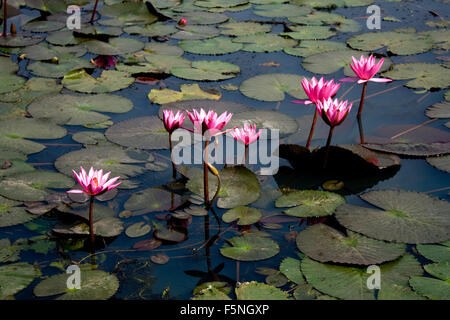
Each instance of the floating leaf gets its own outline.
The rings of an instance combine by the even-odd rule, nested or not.
[[[336,32],[330,28],[326,26],[292,26],[288,28],[293,31],[280,33],[281,36],[288,36],[293,39],[298,40],[317,40],[326,39],[336,35]]]
[[[124,21],[128,23],[140,23],[151,24],[159,19],[148,11],[147,5],[143,2],[120,2],[107,6],[103,6],[98,12],[103,16],[111,17],[121,21]]]
[[[450,155],[446,155],[446,156],[435,157],[431,157],[426,159],[428,163],[437,168],[448,173],[450,173]]]
[[[242,44],[233,42],[230,38],[220,37],[213,38],[204,40],[184,40],[179,42],[178,44],[184,51],[197,54],[205,54],[216,55],[221,54],[232,53],[241,50],[243,46]]]
[[[169,262],[169,258],[165,253],[161,253],[161,254],[152,255],[150,258],[151,261],[156,264],[165,264]]]
[[[245,44],[242,50],[252,52],[274,52],[283,50],[284,48],[293,47],[297,45],[297,41],[291,39],[287,39],[279,36],[275,34],[262,33],[258,33],[258,34],[242,36],[237,37],[232,40],[234,42],[241,43]]]
[[[417,245],[417,250],[421,255],[430,260],[434,262],[445,262],[450,261],[450,242],[447,241],[440,244],[426,245]]]
[[[241,283],[237,288],[236,286],[235,292],[238,300],[288,300],[288,294],[273,286],[261,283],[255,281],[251,281],[253,282],[249,282]]]
[[[18,90],[23,87],[25,83],[25,79],[21,77],[12,74],[1,72],[0,73],[0,94],[6,93]]]
[[[362,199],[379,208],[377,209],[344,204],[337,209],[336,216],[339,222],[347,228],[354,231],[376,239],[390,241],[406,243],[430,243],[444,241],[450,239],[449,224],[450,205],[447,201],[434,198],[422,193],[404,191],[386,190],[381,191],[372,191],[361,195]]]
[[[99,270],[83,270],[81,273],[81,289],[67,289],[67,283],[68,279],[71,275],[66,273],[54,275],[40,282],[33,290],[34,295],[38,297],[49,297],[59,295],[57,300],[106,300],[113,296],[119,287],[119,281],[115,275]]]
[[[178,101],[189,100],[205,99],[218,100],[221,98],[221,94],[216,94],[213,92],[209,92],[201,89],[198,84],[184,84],[180,86],[181,92],[164,88],[165,89],[152,89],[148,96],[151,102],[159,104],[164,104],[176,102]]]
[[[285,92],[292,96],[299,99],[306,99],[307,97],[303,89],[299,85],[303,79],[301,76],[292,74],[284,74],[272,73],[270,74],[258,75],[242,82],[240,89],[241,93],[248,97],[264,101],[281,101],[285,99]]]
[[[282,196],[276,200],[275,205],[277,207],[294,207],[284,211],[286,214],[298,217],[310,217],[325,216],[333,214],[337,207],[346,202],[345,199],[341,196],[335,193],[325,191],[311,190],[303,190],[301,191],[294,191]]]
[[[181,204],[182,200],[180,196],[171,192],[158,188],[150,188],[136,192],[125,202],[124,207],[126,210],[130,210],[134,216],[154,212],[162,212],[177,207]]]
[[[410,284],[416,292],[429,298],[435,300],[450,300],[450,267],[449,262],[442,262],[440,263],[427,265],[424,267],[426,271],[439,279],[430,278],[426,277],[421,277],[415,276],[410,279]]]
[[[450,102],[446,101],[444,101],[435,104],[427,108],[425,113],[428,117],[433,118],[450,118]]]
[[[111,56],[116,55],[124,55],[124,54],[136,52],[144,48],[144,43],[140,41],[134,39],[126,38],[113,38],[106,42],[95,40],[90,40],[83,43],[83,44],[89,52],[100,55],[107,55]]]
[[[285,53],[296,56],[307,57],[316,54],[331,51],[345,50],[347,46],[343,43],[334,41],[323,40],[321,41],[313,40],[305,40],[300,42],[299,46],[286,48],[284,50]]]
[[[36,218],[37,216],[28,213],[25,209],[25,207],[18,207],[22,204],[16,201],[5,198],[0,195],[0,227],[6,227],[26,223]]]
[[[40,32],[50,32],[59,30],[65,27],[65,24],[61,22],[55,21],[31,21],[21,26],[21,29],[25,31]]]
[[[61,83],[68,89],[79,92],[88,93],[105,93],[120,90],[129,87],[134,82],[134,78],[130,77],[127,73],[118,71],[108,70],[103,71],[100,77],[95,78],[90,75],[83,69],[79,69],[77,70],[71,71],[65,74]]]
[[[34,45],[43,41],[45,37],[41,37],[28,34],[20,34],[18,35],[11,36],[5,37],[1,37],[0,40],[0,47],[24,47],[32,45]]]
[[[389,243],[369,238],[347,230],[347,236],[332,228],[323,224],[315,224],[307,228],[299,233],[296,240],[298,249],[309,257],[320,262],[331,262],[348,264],[365,265],[379,264],[388,261],[393,261],[405,253],[406,246],[402,244],[397,244]]]
[[[280,272],[284,274],[288,279],[298,285],[301,285],[305,283],[302,272],[301,271],[300,261],[296,259],[290,257],[283,259],[280,265]]]
[[[212,26],[198,25],[188,25],[181,28],[181,30],[171,36],[171,38],[182,40],[197,40],[211,38],[218,36],[221,32],[217,28]]]
[[[187,21],[189,27],[189,24],[194,25],[202,25],[219,24],[227,21],[229,18],[227,15],[219,13],[203,11],[198,10],[198,7],[195,11],[183,13],[183,15],[176,18],[180,19],[183,17],[185,17]],[[225,1],[228,3],[231,1]]]
[[[396,154],[401,155],[419,157],[424,157],[437,156],[450,153],[450,142],[420,143],[403,143],[400,142],[396,143],[386,143],[384,144],[366,143],[362,145],[367,148],[372,150]]]
[[[227,243],[220,249],[220,253],[226,257],[236,260],[241,261],[255,261],[264,260],[270,258],[274,256],[278,253],[280,249],[277,243],[269,238],[255,234],[247,233],[243,235],[229,239],[229,244]]]
[[[267,33],[271,31],[272,27],[268,24],[262,24],[254,22],[248,22],[242,21],[244,22],[230,22],[220,25],[220,29],[221,28],[225,29],[221,31],[221,34],[233,36],[244,36],[256,34],[261,33]]]
[[[373,0],[294,0],[294,4],[295,3],[299,5],[303,5],[310,6],[316,8],[333,9],[337,7],[350,7],[367,6],[373,3],[375,1]]]
[[[216,7],[221,8],[225,8],[232,7],[245,4],[248,3],[248,0],[196,0],[194,3],[196,6],[208,8],[214,8]]]
[[[40,275],[40,271],[35,269],[33,265],[26,263],[20,262],[22,263],[9,264],[0,266],[0,300],[4,300],[10,298],[15,294],[19,292],[25,288],[32,283],[34,279]]]
[[[239,206],[225,212],[222,217],[223,221],[227,223],[230,223],[237,220],[237,225],[249,225],[253,224],[257,222],[261,219],[262,215],[261,211],[255,208],[248,207],[244,206]]]
[[[396,64],[392,70],[383,73],[383,76],[389,78],[396,80],[403,80],[414,79],[407,82],[405,85],[410,88],[422,88],[426,89],[439,88],[445,88],[450,86],[450,69],[444,67],[439,64],[423,63],[406,63],[404,64]]]
[[[145,44],[144,51],[153,54],[161,55],[178,56],[182,56],[184,52],[180,47],[172,45],[165,43],[151,42]]]
[[[167,36],[177,32],[177,30],[175,26],[170,24],[165,24],[161,22],[156,22],[156,23],[145,25],[144,27],[138,26],[133,26],[125,27],[123,30],[127,33],[133,35],[135,34],[146,37]]]
[[[64,77],[66,73],[76,69],[85,68],[89,69],[94,68],[94,65],[85,59],[78,58],[70,54],[66,54],[58,56],[58,63],[44,62],[38,61],[33,63],[28,66],[28,69],[34,74],[41,77],[58,78]]]
[[[202,81],[216,81],[228,79],[235,77],[240,71],[240,67],[236,65],[230,63],[224,62],[218,60],[214,61],[205,61],[196,61],[192,62],[192,67],[175,66],[170,69],[170,72],[175,76],[184,79]]]
[[[311,12],[311,8],[306,6],[300,6],[293,4],[289,4],[269,3],[271,4],[266,4],[255,7],[254,14],[259,15],[265,17],[289,17],[300,16],[308,14]]]

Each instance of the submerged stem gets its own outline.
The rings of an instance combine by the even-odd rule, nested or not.
[[[176,179],[177,172],[176,171],[176,166],[172,159],[173,145],[171,137],[172,137],[172,132],[170,132],[169,135],[169,143],[171,159],[172,167],[172,174],[174,179]]]
[[[317,120],[318,114],[318,110],[316,106],[315,110],[315,114],[314,115],[312,124],[308,138],[307,143],[305,147],[308,148],[310,147],[311,142],[314,132],[315,127]]]
[[[92,194],[90,198],[89,215],[89,227],[91,246],[92,244],[92,249],[94,248],[95,238],[94,232],[94,228],[93,223],[94,223],[93,214],[94,201],[94,197]]]
[[[208,158],[209,140],[205,141],[204,158],[204,183],[204,202],[206,207],[210,206],[209,205],[209,194],[208,175]]]
[[[7,38],[7,0],[4,0],[3,6],[4,4],[3,17],[3,37]]]
[[[366,81],[363,86],[362,93],[359,106],[357,117],[359,125],[360,133],[360,143],[363,144],[364,142],[364,138],[362,130],[362,124],[361,120],[362,112],[364,104],[365,95],[366,91],[367,83]]]
[[[326,145],[325,155],[324,158],[323,169],[325,169],[327,165],[328,159],[328,155],[332,138],[333,133],[334,129],[333,125],[332,127],[331,125],[330,129]]]
[[[96,0],[92,14],[90,22],[92,24],[94,21],[95,16],[97,8],[98,2],[98,0]]]

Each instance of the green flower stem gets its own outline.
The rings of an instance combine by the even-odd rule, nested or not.
[[[93,227],[94,222],[93,215],[94,201],[94,197],[92,194],[90,198],[89,215],[89,225],[90,239],[92,247],[94,247],[95,240],[94,229],[94,225]]]
[[[312,125],[310,131],[307,142],[305,147],[308,148],[310,147],[311,142],[314,132],[315,127],[317,120],[318,114],[318,110],[316,106],[315,111],[315,113],[313,119]]]
[[[170,131],[169,136],[169,141],[170,151],[172,167],[172,174],[174,179],[176,179],[177,172],[176,171],[176,166],[172,159],[173,145],[171,137],[172,137],[172,133]]]
[[[323,169],[325,169],[327,165],[328,159],[328,155],[332,138],[333,133],[334,129],[334,127],[332,126],[330,126],[330,129],[326,145],[326,149],[324,158]]]
[[[205,207],[208,208],[209,206],[209,194],[208,175],[208,158],[209,140],[205,141],[204,158],[203,164],[204,168],[204,199]]]
[[[365,95],[366,91],[367,83],[366,81],[363,86],[362,93],[359,106],[357,117],[359,125],[360,133],[360,143],[363,144],[364,142],[364,138],[362,130],[362,125],[361,120],[362,112],[364,104]]]

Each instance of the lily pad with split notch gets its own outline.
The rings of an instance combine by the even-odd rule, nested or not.
[[[64,77],[66,73],[80,68],[93,69],[94,65],[89,61],[85,59],[79,58],[71,54],[60,54],[57,63],[41,61],[37,61],[32,63],[27,67],[33,74],[41,77],[54,78],[60,78]]]
[[[429,63],[407,63],[403,64],[396,64],[393,69],[382,74],[385,77],[395,80],[410,80],[404,85],[410,88],[423,88],[427,90],[435,88],[442,89],[450,86],[450,69],[446,68],[439,64]]]
[[[133,83],[135,79],[131,77],[128,73],[111,70],[104,70],[99,77],[95,78],[90,75],[83,69],[76,69],[65,74],[63,79],[61,82],[64,86],[66,88],[70,90],[85,93],[106,93],[116,91],[127,88]]]
[[[446,156],[434,157],[430,157],[426,159],[427,162],[436,168],[445,172],[450,173],[450,155],[444,155]]]
[[[319,223],[308,227],[299,233],[296,240],[298,249],[309,257],[317,261],[357,265],[377,265],[387,261],[392,261],[400,257],[405,253],[406,245],[402,244],[389,243],[369,238],[354,232],[347,230],[345,235],[338,231],[324,224]]]
[[[446,262],[450,261],[450,241],[447,241],[440,244],[435,244],[417,245],[416,248],[419,253],[420,254],[429,260],[440,263],[441,262]]]
[[[253,22],[239,21],[241,22],[229,22],[218,26],[222,29],[221,34],[232,36],[244,36],[256,34],[261,33],[267,33],[271,31],[272,27],[270,24],[264,24]]]
[[[316,40],[305,40],[301,41],[299,45],[295,47],[289,47],[284,49],[284,52],[290,55],[297,56],[306,57],[325,52],[331,51],[344,50],[346,49],[346,45],[343,43],[335,41],[324,40],[320,41]]]
[[[136,192],[125,202],[124,207],[126,210],[130,210],[134,216],[154,212],[160,212],[167,211],[172,208],[178,207],[182,202],[182,197],[179,195],[161,188],[150,188]]]
[[[236,287],[235,292],[238,300],[288,300],[288,296],[287,292],[281,290],[271,285],[256,282],[255,280],[251,282],[245,282],[240,284]]]
[[[38,217],[38,216],[30,214],[27,212],[25,207],[21,206],[22,203],[17,201],[11,200],[4,197],[0,196],[0,227],[7,227],[26,223]]]
[[[146,43],[144,48],[143,50],[152,54],[164,55],[175,56],[182,56],[184,52],[180,47],[174,45],[166,44],[168,43],[149,42],[151,43]]]
[[[154,237],[160,240],[169,242],[174,243],[178,243],[183,241],[186,240],[187,236],[186,234],[178,231],[174,229],[170,229],[165,227],[161,225],[157,225],[159,226],[155,226]]]
[[[40,271],[30,264],[29,263],[19,262],[20,263],[8,264],[0,266],[0,300],[6,300],[27,287],[33,282],[35,278],[40,276]]]
[[[220,34],[220,30],[214,26],[200,25],[187,25],[187,26],[179,28],[179,31],[171,35],[171,38],[181,40],[197,40],[211,38],[218,36]]]
[[[193,61],[191,67],[185,66],[175,66],[170,69],[170,73],[179,78],[188,80],[205,81],[216,81],[228,79],[236,77],[240,71],[240,67],[236,65],[218,60],[212,61],[203,60],[199,61]]]
[[[371,143],[366,143],[362,145],[371,150],[383,152],[391,153],[404,156],[419,157],[427,157],[443,155],[450,153],[450,142],[419,143],[406,143],[397,142],[393,143],[387,143],[383,144]]]
[[[169,257],[164,253],[159,253],[161,254],[152,255],[150,258],[151,261],[156,264],[165,264],[169,262]]]
[[[296,46],[298,43],[296,40],[284,38],[275,34],[263,33],[256,33],[258,34],[251,35],[239,36],[233,39],[232,42],[242,43],[244,44],[243,51],[256,52],[274,52],[283,50],[283,49]]]
[[[336,218],[342,225],[351,230],[379,240],[406,243],[432,243],[450,240],[450,221],[449,217],[450,213],[450,202],[432,197],[427,194],[407,191],[393,190],[380,190],[366,193],[360,196],[364,200],[377,207],[377,209],[346,204],[339,207],[336,212]]]
[[[289,280],[298,285],[301,285],[305,283],[305,280],[301,271],[301,261],[290,257],[287,258],[283,259],[280,265],[280,272],[284,274]]]
[[[107,42],[96,40],[90,40],[82,43],[90,53],[101,55],[107,55],[111,56],[116,55],[122,55],[136,52],[144,48],[144,43],[140,41],[134,39],[126,38],[112,38]]]
[[[220,249],[220,253],[224,256],[228,258],[240,261],[256,261],[268,259],[278,254],[280,250],[278,244],[273,240],[267,237],[256,234],[246,233],[246,234],[232,238]]]
[[[433,300],[450,300],[450,264],[447,260],[447,262],[443,262],[425,265],[425,270],[430,274],[437,278],[421,277],[417,276],[411,277],[409,283],[416,292]]]
[[[229,210],[222,215],[222,220],[227,223],[230,223],[237,220],[237,225],[249,225],[253,224],[257,222],[261,219],[262,215],[261,211],[255,208],[243,206],[239,206]]]
[[[157,17],[149,12],[147,5],[143,2],[118,2],[110,5],[106,5],[99,9],[99,13],[103,16],[114,18],[121,21],[132,24],[136,23],[141,23],[150,24],[157,21],[158,19]]]
[[[213,55],[224,54],[236,52],[242,49],[243,45],[242,44],[233,42],[230,38],[222,37],[217,37],[204,40],[184,40],[179,42],[178,45],[185,51],[190,53],[201,54],[206,54]]]

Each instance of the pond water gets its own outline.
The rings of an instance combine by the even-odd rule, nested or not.
[[[12,244],[19,239],[30,239],[29,245],[14,249],[13,244],[0,248],[0,267],[25,262],[33,265],[41,271],[18,292],[13,292],[14,299],[53,299],[54,295],[36,297],[35,287],[46,278],[62,273],[69,264],[95,262],[96,268],[115,275],[120,283],[112,299],[189,299],[194,296],[193,291],[201,282],[224,281],[233,289],[227,295],[233,299],[236,282],[270,282],[292,297],[300,298],[301,292],[296,290],[302,283],[296,283],[286,272],[279,273],[280,263],[289,257],[302,264],[306,258],[312,264],[316,263],[316,251],[322,247],[339,253],[340,247],[327,246],[330,239],[316,244],[317,248],[306,248],[303,253],[299,249],[297,236],[306,229],[318,224],[329,226],[344,233],[347,228],[371,238],[407,244],[395,258],[387,258],[379,263],[327,263],[338,268],[362,268],[374,264],[382,266],[411,256],[422,265],[419,271],[409,261],[409,272],[390,277],[390,284],[404,288],[407,292],[401,294],[394,290],[386,297],[401,299],[406,297],[449,299],[448,279],[441,297],[411,282],[409,278],[437,278],[426,269],[421,269],[432,262],[448,270],[449,211],[446,211],[450,197],[450,173],[430,165],[426,158],[429,150],[416,158],[400,153],[401,165],[386,169],[375,169],[366,175],[361,171],[352,176],[347,161],[355,163],[355,171],[365,167],[345,153],[344,158],[338,159],[339,153],[330,153],[330,161],[343,166],[342,172],[333,163],[331,171],[317,173],[317,169],[302,163],[301,155],[281,150],[280,170],[275,176],[257,176],[263,193],[257,200],[245,204],[262,212],[262,220],[242,228],[234,223],[223,222],[222,215],[229,210],[215,206],[212,208],[219,219],[210,212],[208,216],[193,216],[187,220],[173,218],[168,221],[161,219],[193,205],[187,202],[182,207],[169,211],[171,193],[151,194],[139,207],[148,213],[127,217],[125,204],[134,195],[153,186],[165,186],[172,190],[172,199],[177,194],[186,202],[192,194],[185,186],[189,179],[178,174],[179,181],[173,181],[169,149],[135,149],[135,159],[145,159],[136,165],[142,173],[130,178],[135,188],[120,188],[113,199],[96,203],[107,207],[105,216],[112,215],[121,221],[124,230],[118,236],[103,238],[98,235],[95,261],[91,259],[87,237],[53,232],[68,216],[56,208],[27,222],[0,227],[0,239],[7,239]],[[449,1],[356,1],[362,5],[352,6],[352,1],[346,1],[350,7],[339,6],[343,1],[324,1],[339,5],[331,9],[312,9],[309,11],[328,12],[350,19],[357,25],[352,32],[342,32],[335,22],[322,23],[337,33],[325,39],[345,44],[356,35],[376,32],[403,32],[397,40],[386,40],[392,47],[404,41],[399,48],[413,51],[411,54],[392,54],[385,45],[376,45],[382,40],[376,39],[363,43],[369,47],[365,51],[389,58],[392,62],[391,71],[381,76],[390,77],[390,72],[394,81],[387,83],[370,82],[367,87],[363,116],[365,142],[383,143],[404,142],[411,145],[419,142],[429,146],[432,142],[447,143],[445,151],[437,154],[442,157],[450,152],[448,114],[432,121],[425,113],[428,107],[450,98],[445,95],[450,84],[448,69],[440,75],[440,88],[424,80],[425,86],[407,87],[410,80],[398,80],[394,73],[396,66],[415,63],[447,64],[450,58],[448,54]],[[64,155],[83,148],[96,148],[96,146],[84,146],[72,137],[79,132],[89,131],[104,134],[106,127],[137,117],[157,116],[161,105],[149,101],[148,92],[165,88],[179,91],[182,84],[199,84],[202,87],[221,91],[220,101],[237,102],[252,107],[254,110],[273,110],[298,120],[298,131],[281,137],[280,144],[304,146],[311,124],[314,107],[290,102],[298,99],[288,94],[281,101],[262,101],[245,95],[238,89],[243,82],[260,74],[293,74],[310,78],[323,76],[337,81],[349,75],[344,75],[343,65],[336,71],[327,74],[309,72],[302,63],[307,57],[289,55],[280,48],[275,52],[250,52],[242,50],[221,55],[190,54],[186,49],[182,57],[190,61],[223,61],[239,66],[240,72],[230,79],[220,81],[185,80],[168,73],[162,75],[154,72],[146,76],[156,78],[147,83],[135,82],[120,90],[107,93],[127,98],[133,103],[133,109],[123,113],[108,113],[108,107],[98,111],[108,116],[111,122],[102,128],[68,125],[66,120],[58,123],[68,131],[62,138],[40,139],[32,136],[31,140],[46,146],[41,152],[28,152],[26,162],[38,170],[58,172],[54,162]],[[348,205],[376,208],[358,196],[375,190],[399,190],[398,201],[405,209],[404,190],[442,199],[447,204],[425,207],[423,215],[428,216],[429,212],[438,212],[430,221],[447,221],[440,226],[444,230],[427,229],[431,233],[440,233],[439,241],[417,235],[416,241],[390,240],[377,233],[380,226],[373,226],[374,233],[366,233],[349,223],[343,226],[342,220],[331,212],[320,218],[304,218],[286,214],[286,207],[277,207],[274,202],[288,189],[324,190],[322,184],[328,180],[344,180],[344,189],[334,191],[343,196]],[[271,1],[235,1],[246,6],[243,10],[222,12],[232,21],[255,21],[272,27],[270,33],[279,34],[296,25],[300,32],[305,26],[282,15],[291,11],[281,6],[293,5],[303,9],[308,1],[273,1],[277,4],[264,8],[269,16],[255,14],[260,6],[267,6]],[[242,231],[261,232],[274,241],[279,249],[268,258],[256,261],[240,261],[222,255],[220,249],[230,245],[229,238],[242,237]],[[345,81],[335,97],[355,103],[344,124],[337,127],[331,145],[358,145],[360,135],[356,117],[362,86]],[[194,6],[195,1],[187,1],[175,12],[179,1],[153,1],[160,11],[175,18],[164,24],[176,26],[177,18],[187,16],[187,28],[196,17],[193,13],[207,12],[208,6]],[[327,290],[327,286],[316,280],[306,266],[301,266],[307,281],[317,292],[308,296],[310,298],[370,298],[370,290],[345,296],[338,289],[351,291],[355,284],[349,283],[348,287]],[[155,223],[165,229],[174,227],[188,236],[179,243],[164,242],[153,250],[138,250],[133,247],[140,241],[154,239]],[[37,61],[19,57],[25,48],[0,48],[1,53],[20,66],[16,74],[26,79],[37,77],[30,66]],[[370,30],[366,27],[367,5],[374,4],[381,8],[381,30]],[[0,94],[0,121],[22,118],[22,115],[12,114],[10,107],[20,102],[6,102],[5,94]],[[325,146],[328,128],[319,117],[311,149]],[[21,7],[21,15],[10,18],[17,25],[19,34],[26,17],[39,17],[40,12],[30,5]],[[153,227],[151,232],[139,237],[129,237],[125,231],[130,226],[141,221]],[[413,44],[407,35],[414,34],[414,38],[419,39],[419,32],[435,30],[440,33],[423,41],[430,47],[414,53],[414,49],[424,43]],[[431,243],[446,249],[436,259],[425,258],[427,249],[418,250],[417,246]],[[17,204],[22,208],[23,202],[20,196],[14,196],[27,190],[20,187],[11,193],[0,187],[0,196],[21,201]],[[163,171],[147,170],[145,165],[150,163],[147,152],[163,163]],[[145,36],[123,33],[120,38],[132,38],[144,43],[161,43]],[[165,265],[152,262],[150,256],[164,253],[170,260]],[[122,1],[100,1],[100,14],[108,12],[103,6],[114,7]],[[117,16],[121,10],[101,17],[126,22],[126,16]],[[227,7],[226,1],[196,1],[202,3],[212,3],[211,7]],[[164,42],[177,47],[181,41],[168,34]],[[5,250],[19,250],[17,258],[8,260]],[[399,226],[398,234],[408,234],[407,228],[415,228],[407,224]],[[89,51],[80,57],[88,61],[99,56]],[[412,198],[409,210],[414,211],[414,204],[421,206],[421,198]],[[115,55],[120,61],[141,50]],[[0,140],[2,153],[15,149]],[[205,239],[219,235],[214,243],[204,246]],[[74,90],[64,87],[60,94],[75,94]],[[17,175],[0,175],[1,180],[14,179]],[[103,72],[99,66],[91,74],[98,77]],[[50,188],[50,192],[64,193],[67,189]],[[58,31],[35,33],[44,37]],[[325,69],[332,56],[324,56]],[[261,167],[252,165],[247,167],[255,172]],[[104,158],[105,164],[112,164],[115,160]],[[272,119],[283,130],[283,122]],[[61,83],[62,77],[48,77]],[[263,252],[267,242],[255,251]],[[84,9],[91,10],[93,4],[87,4]],[[209,292],[212,297],[219,298],[216,292]],[[1,136],[11,134],[0,129]],[[432,23],[442,22],[443,28]],[[277,297],[268,293],[267,299]],[[315,5],[321,1],[309,1]],[[72,168],[78,172],[79,165]],[[45,199],[36,199],[45,204]],[[426,219],[423,228],[428,228]],[[144,25],[138,22],[128,24]],[[0,223],[6,224],[6,217]],[[235,90],[227,90],[228,85]]]

